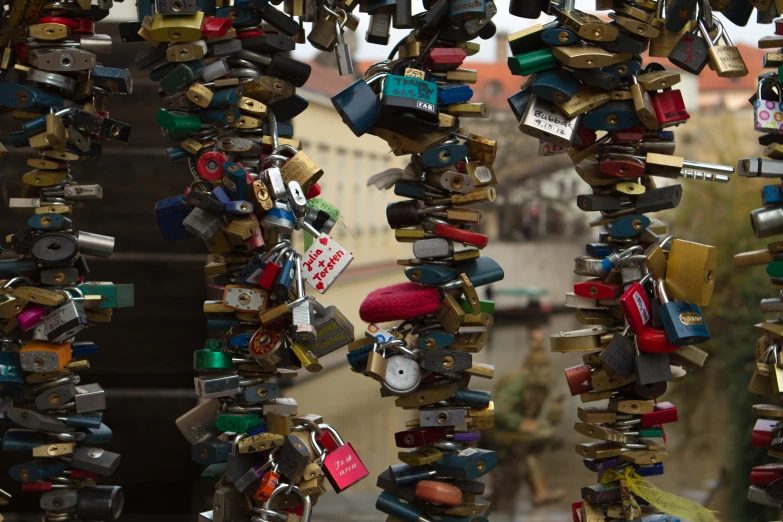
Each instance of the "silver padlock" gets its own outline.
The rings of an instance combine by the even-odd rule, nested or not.
[[[585,255],[581,255],[574,258],[575,267],[574,270],[575,275],[596,277],[605,275],[606,272],[603,268],[602,263],[602,259],[592,257]]]
[[[261,513],[269,517],[268,513],[277,514],[271,508],[273,502],[276,497],[282,493],[290,494],[291,493],[295,494],[301,498],[303,503],[303,512],[301,520],[303,522],[310,522],[312,510],[312,503],[310,497],[303,494],[297,486],[292,486],[288,484],[280,483],[272,493],[267,501],[263,504]],[[284,519],[272,518],[266,518],[270,522]],[[287,516],[284,520],[288,520]]]
[[[465,410],[460,408],[461,409],[438,409],[424,410],[420,411],[420,427],[459,426],[466,423],[465,416]]]
[[[341,9],[336,9],[338,16],[337,20],[335,21],[336,37],[335,54],[337,63],[338,71],[341,76],[352,75],[354,71],[349,46],[345,43],[343,35],[345,24],[347,20],[347,13]]]
[[[354,327],[350,321],[334,306],[330,306],[325,308],[317,302],[313,302],[315,316],[313,322],[316,331],[317,341],[306,345],[316,356],[320,358],[333,352],[354,341]]]
[[[99,384],[95,383],[79,385],[75,388],[77,393],[74,397],[75,408],[77,413],[83,413],[99,411],[106,409],[106,401],[105,392]]]
[[[519,126],[520,131],[531,136],[549,141],[561,147],[568,147],[572,146],[582,115],[569,118],[560,111],[555,104],[532,94]]]
[[[392,15],[390,11],[386,13],[376,13],[370,16],[370,25],[366,33],[366,37],[365,38],[368,43],[383,45],[388,45],[391,26],[391,21]]]
[[[244,495],[237,490],[233,485],[218,488],[213,495],[213,522],[231,522],[241,519],[243,504],[244,506]]]
[[[452,242],[444,238],[432,238],[428,239],[421,239],[413,242],[412,248],[414,256],[418,259],[434,259],[450,257],[452,256],[454,251]]]
[[[101,258],[107,258],[112,255],[115,245],[115,237],[108,236],[82,231],[77,232],[77,241],[79,248],[79,253]]]
[[[298,303],[291,308],[292,316],[292,330],[291,335],[294,341],[304,343],[311,343],[317,341],[317,331],[313,324],[311,301],[306,296],[302,268],[301,255],[295,252],[295,268]]]
[[[57,291],[67,296],[67,301],[53,309],[44,317],[42,322],[43,332],[47,340],[54,342],[62,342],[74,336],[88,327],[90,323],[86,315],[82,302],[84,298],[83,294],[76,288],[69,289],[78,293],[79,297],[75,298],[67,291],[63,290]]]
[[[223,220],[217,215],[196,206],[182,221],[182,226],[189,232],[195,236],[207,241],[218,231],[223,223]]]
[[[386,370],[384,379],[382,383],[382,389],[394,395],[402,396],[412,393],[419,387],[422,378],[420,365],[413,357],[413,353],[406,348],[403,340],[394,340],[384,344],[387,349],[395,349],[406,355],[393,355],[386,359]]]

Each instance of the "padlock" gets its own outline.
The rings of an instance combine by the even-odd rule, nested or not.
[[[538,98],[534,93],[530,98],[523,116],[520,122],[520,130],[524,133],[553,143],[563,147],[570,147],[576,135],[576,130],[580,123],[581,115],[569,118],[560,111],[554,103]]]
[[[341,116],[344,122],[356,136],[361,136],[375,127],[377,123],[378,98],[370,85],[382,77],[378,75],[367,80],[359,79],[348,87],[331,98],[332,104]]]
[[[726,44],[718,45],[714,45],[711,40],[707,39],[709,60],[712,67],[720,77],[730,77],[728,78],[747,76],[748,70],[739,51],[731,42],[724,31],[722,39]],[[700,19],[699,23],[704,35],[708,33],[702,21]]]
[[[783,100],[781,93],[778,92],[777,100],[770,100],[770,92],[774,93],[771,88],[765,91],[765,86],[775,84],[774,79],[770,78],[763,78],[758,83],[758,89],[756,98],[754,102],[754,127],[756,131],[775,134],[783,134]]]
[[[65,292],[66,298],[66,302],[52,309],[50,313],[45,316],[42,321],[44,333],[48,340],[58,343],[67,340],[86,328],[90,325],[89,321],[84,310],[83,302],[84,298],[80,291],[76,290],[81,295],[75,299],[70,293]]]
[[[698,305],[680,301],[669,301],[664,282],[660,280],[657,284],[658,295],[661,300],[661,305],[659,309],[659,314],[670,343],[677,345],[697,344],[709,340],[711,336],[705,322]]]
[[[673,238],[670,247],[665,279],[665,284],[668,295],[671,299],[693,303],[700,306],[708,306],[714,289],[717,264],[717,253],[715,247]]]
[[[417,361],[405,355],[394,355],[386,359],[386,367],[382,382],[383,389],[391,394],[401,396],[409,394],[416,390],[421,383],[422,377],[421,369]]]
[[[334,490],[338,494],[367,477],[369,473],[351,444],[344,441],[333,427],[327,424],[319,424],[318,426],[336,445],[335,449],[327,450],[324,445],[317,440],[314,432],[312,432],[310,440],[315,450],[321,454],[323,459],[322,467],[324,474]]]

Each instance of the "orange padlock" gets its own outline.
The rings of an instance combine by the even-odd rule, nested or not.
[[[254,499],[264,502],[268,501],[274,491],[277,487],[279,482],[279,474],[273,471],[268,471],[261,479],[259,487],[254,495]]]
[[[46,341],[34,340],[30,340],[19,352],[21,365],[24,370],[40,373],[41,372],[57,372],[62,370],[72,359],[72,355],[71,344],[67,342],[59,343],[54,343]]]
[[[450,506],[459,506],[462,502],[462,493],[460,489],[452,485],[442,482],[427,480],[417,482],[414,493],[416,498],[435,504]]]

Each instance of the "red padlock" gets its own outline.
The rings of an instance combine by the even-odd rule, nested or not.
[[[265,244],[263,236],[263,227],[257,227],[252,235],[244,241],[246,249],[251,252],[261,249]]]
[[[633,282],[622,296],[620,301],[624,315],[633,333],[638,335],[651,320],[652,316],[650,301],[642,285],[638,282]]]
[[[203,18],[202,27],[202,35],[205,37],[221,37],[226,35],[232,27],[232,20],[229,18],[221,18],[208,16]]]
[[[345,443],[334,428],[326,424],[322,424],[318,426],[325,432],[329,432],[338,445],[336,449],[330,452],[323,451],[327,454],[324,459],[322,468],[327,479],[337,494],[354,485],[368,476],[369,472],[350,443]]]
[[[435,234],[443,238],[474,246],[481,248],[485,247],[488,243],[488,236],[444,224],[436,224],[434,231]]]
[[[574,144],[579,147],[587,147],[593,144],[597,140],[597,135],[595,131],[586,127],[582,125],[578,125]]]
[[[766,465],[757,466],[753,468],[750,474],[750,481],[752,485],[764,488],[773,482],[783,477],[783,464],[764,464]]]
[[[645,131],[642,127],[631,127],[610,133],[612,143],[618,144],[623,143],[629,143],[636,144],[644,139]]]
[[[572,504],[571,508],[573,517],[573,522],[582,522],[581,511],[582,506],[583,502],[577,502]]]
[[[644,175],[644,165],[641,161],[628,157],[618,157],[601,161],[600,160],[599,167],[600,172],[609,176],[620,178],[637,178]]]
[[[237,39],[244,39],[262,35],[267,34],[267,31],[263,31],[258,29],[237,29]]]
[[[197,171],[202,178],[209,181],[216,181],[221,180],[223,176],[222,165],[227,161],[225,156],[221,153],[217,151],[208,151],[201,154],[197,161]]]
[[[775,27],[775,34],[778,35],[783,35],[783,18],[779,18],[775,20],[774,19]]]
[[[752,432],[752,446],[755,448],[769,448],[775,436],[775,432],[777,431],[778,421],[763,419],[758,419]]]
[[[565,369],[565,374],[568,386],[572,396],[580,395],[592,391],[593,387],[591,377],[591,372],[589,366],[585,365],[581,365]]]
[[[95,34],[95,24],[94,20],[87,18],[76,18],[54,17],[42,17],[38,19],[37,23],[41,24],[46,23],[55,23],[67,26],[72,32],[76,33],[92,35]]]
[[[595,299],[611,299],[619,297],[622,293],[622,285],[614,283],[607,283],[598,277],[587,281],[579,282],[574,285],[574,293],[578,296]]]
[[[650,96],[657,116],[658,124],[663,125],[686,121],[690,116],[686,109],[681,91],[676,89],[659,92],[650,92]]]
[[[640,351],[647,353],[670,353],[678,350],[680,346],[671,344],[664,329],[648,328],[644,328],[640,334],[638,334],[636,340]]]
[[[656,405],[653,412],[647,413],[641,415],[641,426],[646,428],[647,427],[655,426],[678,421],[678,415],[676,407],[671,402],[664,402]]]
[[[268,500],[275,489],[278,485],[280,475],[274,471],[267,471],[262,477],[258,488],[254,494],[254,499],[264,502]]]
[[[424,60],[424,65],[429,69],[433,71],[445,71],[457,68],[463,63],[467,55],[465,50],[461,48],[438,47],[431,50]]]
[[[310,188],[305,196],[307,200],[317,197],[321,194],[321,190],[320,186],[316,181]]]
[[[448,431],[447,427],[422,428],[413,428],[400,432],[395,433],[395,442],[398,448],[415,448],[429,444],[446,438]]]
[[[29,492],[52,491],[52,482],[23,482],[22,485],[22,492]]]
[[[288,252],[284,250],[273,259],[269,259],[266,263],[259,277],[258,284],[260,287],[270,291],[272,290],[279,276],[282,266],[281,260],[283,255]]]
[[[455,506],[459,506],[462,502],[462,491],[458,488],[452,485],[443,482],[427,480],[422,480],[416,483],[414,494],[416,498],[436,505]]]

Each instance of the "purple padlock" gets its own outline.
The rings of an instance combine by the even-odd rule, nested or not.
[[[478,441],[480,437],[480,432],[455,432],[453,435],[453,441]]]
[[[17,316],[18,324],[22,331],[27,331],[38,325],[46,314],[45,308],[37,305],[32,305],[27,308]]]

